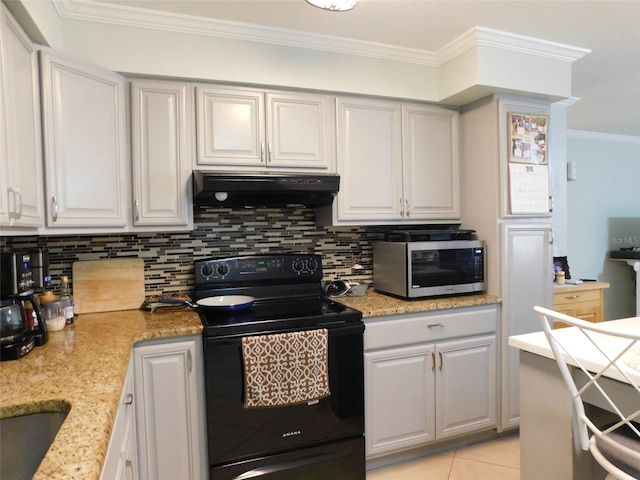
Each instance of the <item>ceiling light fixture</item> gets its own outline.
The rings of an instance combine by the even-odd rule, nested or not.
[[[332,11],[347,11],[353,9],[359,2],[359,0],[305,0],[310,4],[320,8]]]

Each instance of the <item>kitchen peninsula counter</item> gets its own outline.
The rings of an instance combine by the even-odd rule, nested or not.
[[[77,317],[73,325],[65,327],[62,331],[49,333],[49,342],[36,348],[20,360],[0,362],[0,418],[9,417],[46,411],[61,411],[69,413],[33,479],[95,480],[99,478],[116,414],[124,380],[134,344],[141,341],[201,334],[202,325],[196,311],[181,308],[152,312],[136,310],[88,314]]]
[[[478,294],[424,299],[406,300],[380,293],[373,290],[369,290],[366,295],[361,297],[350,296],[338,297],[332,299],[336,301],[362,312],[364,318],[411,313],[416,313],[450,309],[455,308],[468,307],[501,303],[501,298],[492,295]]]

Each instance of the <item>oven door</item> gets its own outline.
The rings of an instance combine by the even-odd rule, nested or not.
[[[317,327],[328,329],[328,355],[330,396],[310,404],[254,409],[245,409],[243,402],[243,380],[244,376],[240,337],[205,337],[205,367],[208,444],[210,468],[217,466],[342,439],[362,436],[364,431],[364,394],[363,339],[364,324],[360,321],[343,324]]]

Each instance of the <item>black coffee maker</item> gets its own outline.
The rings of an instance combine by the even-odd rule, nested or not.
[[[41,250],[31,252],[0,252],[0,360],[8,360],[20,358],[28,353],[33,347],[45,344],[48,340],[48,333],[43,313],[35,294],[35,285],[43,281],[38,277],[36,282],[36,275],[48,276],[48,255]],[[34,315],[33,321],[28,317],[23,304],[26,301],[30,302]]]

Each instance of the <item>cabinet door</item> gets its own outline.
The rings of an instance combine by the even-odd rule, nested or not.
[[[2,24],[0,32],[2,37],[0,47],[4,73],[3,92],[4,113],[3,124],[7,135],[0,142],[0,148],[4,149],[2,163],[3,186],[0,204],[0,219],[3,225],[10,225],[18,227],[40,227],[44,225],[43,182],[39,82],[36,51],[28,38],[9,14],[5,7],[1,5],[0,20]]]
[[[126,151],[125,112],[125,83],[123,77],[105,69],[66,58],[51,51],[41,51],[47,202],[47,227],[125,227],[128,223],[127,207],[130,196],[129,171]]]
[[[257,90],[234,88],[226,88],[204,85],[196,85],[197,127],[197,152],[196,165],[247,166],[266,166],[266,155],[264,93]]]
[[[9,175],[9,161],[7,151],[6,111],[5,106],[5,100],[6,92],[4,78],[5,67],[4,40],[4,31],[6,28],[4,19],[6,12],[4,5],[0,5],[0,227],[10,225],[10,203],[12,196]]]
[[[508,347],[508,340],[510,336],[538,331],[542,328],[533,309],[535,305],[551,308],[552,302],[552,273],[553,261],[551,247],[552,236],[550,224],[520,224],[502,224],[502,246],[503,262],[501,275],[502,309],[502,340],[501,389],[502,395],[501,428],[507,428],[518,425],[520,397],[519,392],[519,350]]]
[[[460,217],[459,173],[458,144],[458,112],[434,106],[408,104],[403,106],[403,184],[405,204],[405,217],[409,220],[440,219],[456,219]]]
[[[399,103],[376,100],[350,99],[337,99],[337,170],[341,177],[341,187],[337,199],[337,221],[395,221],[403,219],[404,205],[402,187],[401,122],[401,107]]]
[[[435,407],[434,402],[433,345],[421,345],[365,353],[365,409],[366,455],[371,457],[406,449],[424,444],[435,439]]]
[[[192,220],[190,192],[191,168],[191,117],[192,111],[191,92],[189,83],[149,80],[136,80],[131,82],[131,111],[134,217],[133,222],[135,226],[188,226]]]
[[[332,164],[331,137],[331,101],[329,96],[323,95],[283,93],[267,93],[266,98],[267,111],[266,115],[267,135],[267,163],[268,167],[303,168],[324,170],[329,171]]]
[[[497,413],[496,360],[496,336],[490,336],[447,342],[436,346],[436,419],[436,435],[439,440],[495,426]]]
[[[206,460],[202,457],[203,445],[202,431],[205,427],[202,412],[202,392],[203,374],[196,365],[202,365],[202,347],[197,348],[196,344],[197,340],[175,341],[138,346],[134,348],[135,372],[136,411],[138,423],[139,465],[141,478],[161,480],[206,478]]]
[[[131,360],[127,372],[112,432],[100,478],[104,480],[131,480],[139,478],[138,471],[136,426],[135,422],[134,385],[133,360]]]

